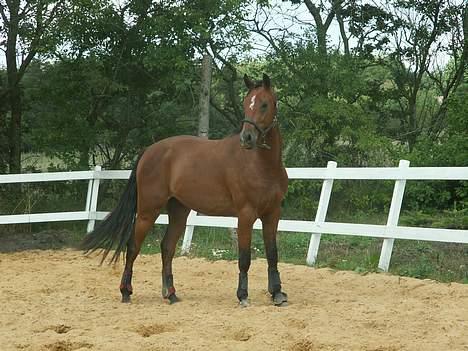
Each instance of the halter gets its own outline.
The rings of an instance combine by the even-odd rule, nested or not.
[[[260,135],[263,140],[262,144],[258,145],[256,145],[260,148],[262,148],[270,150],[272,148],[266,142],[266,137],[267,133],[277,125],[278,120],[276,114],[272,122],[267,128],[263,129],[258,126],[255,122],[250,119],[246,117],[243,121],[242,119],[242,124],[247,123],[253,125]]]

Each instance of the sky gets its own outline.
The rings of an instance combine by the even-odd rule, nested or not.
[[[293,4],[289,1],[276,0],[272,2],[272,9],[270,14],[271,20],[270,27],[278,27],[287,28],[291,32],[299,35],[312,28],[315,23],[312,16],[304,3],[298,4]],[[329,41],[331,45],[336,46],[340,45],[340,35],[339,26],[335,18],[332,22],[328,31]],[[325,21],[327,13],[325,10],[321,20]]]
[[[297,34],[301,34],[305,28],[309,27],[313,23],[313,19],[308,10],[304,4],[298,5],[294,5],[287,1],[275,0],[273,3],[274,12],[271,16],[271,26],[275,27],[280,26],[284,28],[289,28],[289,30]],[[338,24],[334,21],[329,29],[330,41],[333,45],[339,45],[339,31]],[[268,44],[262,39],[257,37],[256,42],[260,44],[256,46],[258,54],[260,54]],[[4,52],[0,52],[0,66],[5,68],[6,64]],[[304,24],[292,23],[291,18],[296,17]],[[256,57],[255,50],[252,54]],[[115,1],[119,4],[119,0]],[[255,11],[253,7],[251,11]]]
[[[267,10],[270,18],[267,26],[269,29],[278,28],[288,28],[289,31],[298,35],[304,33],[304,31],[313,26],[314,22],[312,16],[303,2],[299,5],[293,5],[290,1],[274,0],[271,3],[271,9]],[[328,31],[328,35],[329,43],[334,46],[340,46],[340,35],[338,23],[334,19]],[[268,43],[258,35],[256,34],[254,50],[250,55],[252,57],[263,54],[268,47]],[[4,53],[0,51],[0,67],[6,68]],[[447,62],[449,58],[447,55],[441,55],[439,58],[442,63]],[[351,37],[350,42],[351,47],[356,44],[356,40]],[[255,12],[255,4],[250,10],[252,17]],[[379,2],[380,0],[363,0],[366,1],[375,1]],[[464,1],[462,0],[451,0],[455,2]],[[118,4],[121,0],[113,0]],[[277,33],[281,34],[282,30],[278,30]],[[259,18],[265,18],[261,14]],[[0,41],[3,39],[0,36]]]

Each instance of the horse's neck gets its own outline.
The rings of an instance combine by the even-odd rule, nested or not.
[[[269,162],[277,163],[281,167],[283,166],[282,161],[282,138],[278,126],[276,126],[268,133],[265,139],[266,143],[271,149],[267,150],[261,149],[266,152],[262,152],[262,156],[268,159]]]

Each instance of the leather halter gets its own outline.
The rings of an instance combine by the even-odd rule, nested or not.
[[[271,123],[267,128],[263,129],[257,125],[254,121],[248,118],[243,119],[241,124],[246,123],[253,125],[258,132],[259,132],[260,136],[263,140],[262,139],[262,144],[258,145],[256,145],[260,148],[264,148],[269,150],[272,148],[266,142],[266,136],[270,130],[274,128],[277,124],[278,120],[276,115],[275,115],[272,122]]]

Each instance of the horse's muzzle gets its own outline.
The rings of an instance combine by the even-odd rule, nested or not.
[[[242,148],[248,149],[252,149],[256,148],[257,136],[254,130],[252,130],[244,129],[240,134],[240,143]]]

